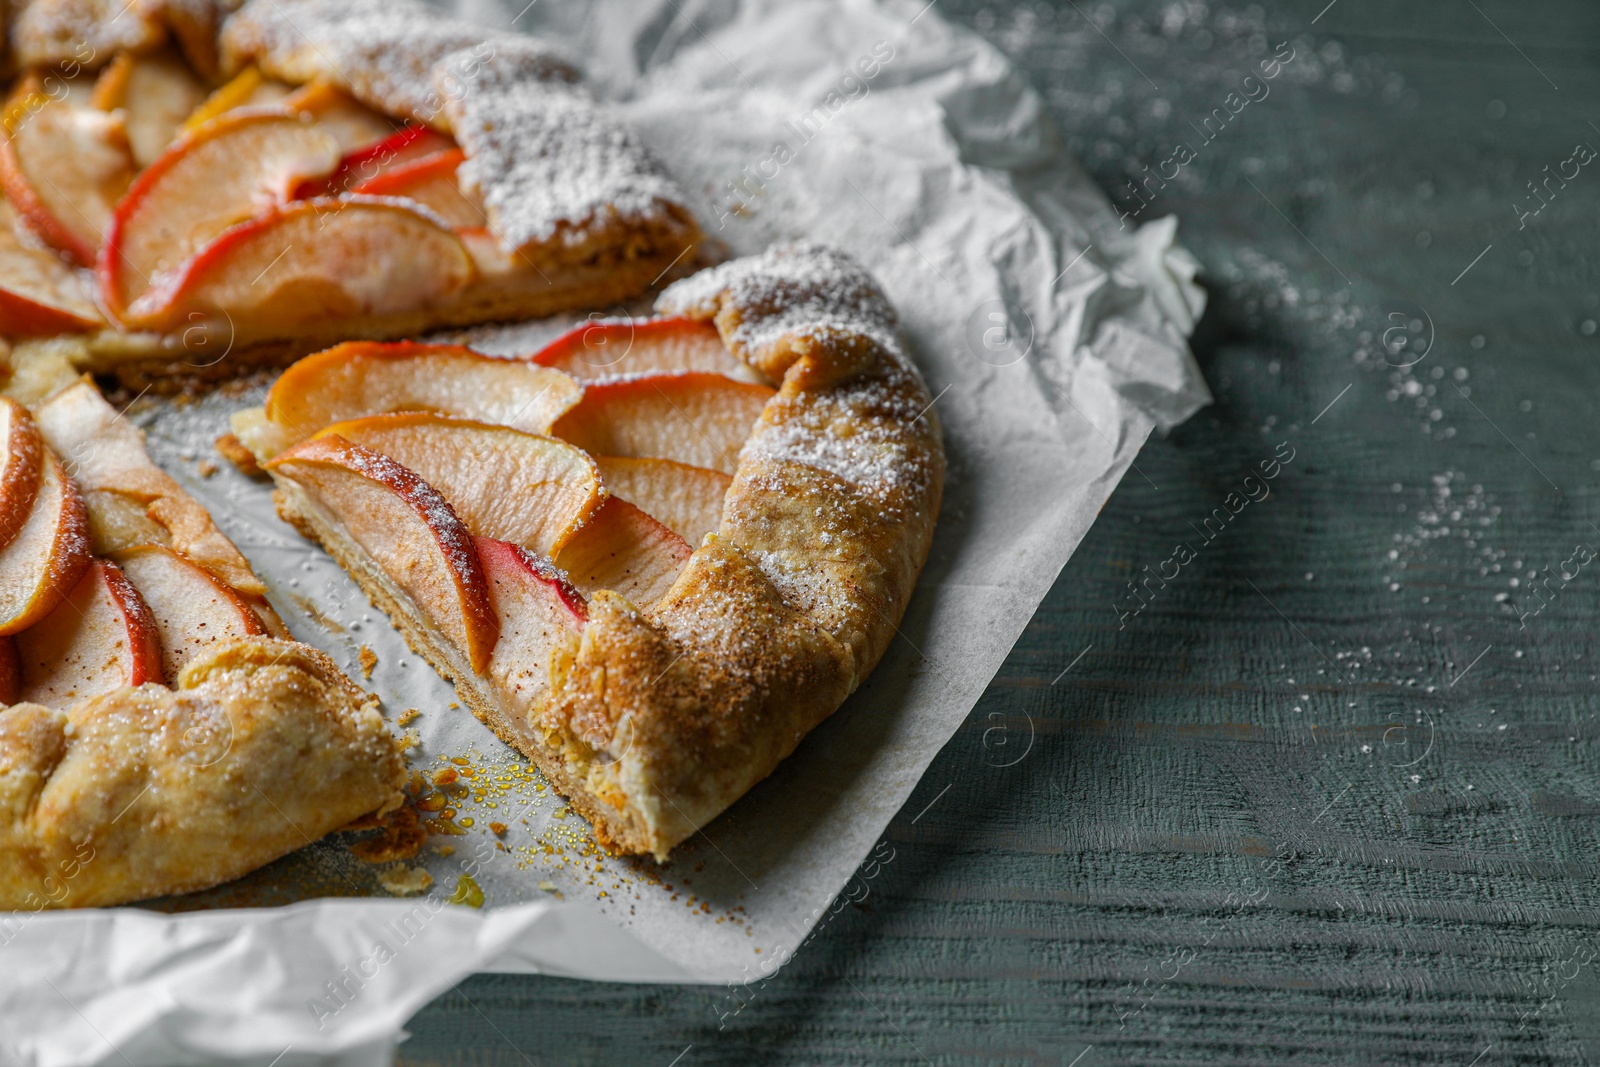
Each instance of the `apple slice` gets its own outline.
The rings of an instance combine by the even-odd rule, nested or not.
[[[743,380],[754,380],[754,372],[728,351],[714,325],[682,318],[634,320],[630,319],[593,321],[577,327],[553,341],[531,358],[535,363],[561,370],[586,381],[623,374],[705,371]]]
[[[739,453],[774,390],[760,385],[734,381],[716,373],[686,372],[602,381],[587,385],[582,399],[551,426],[550,433],[596,455],[662,458],[733,474]]]
[[[81,332],[105,326],[105,322],[93,300],[93,293],[85,272],[71,266],[56,254],[20,237],[20,221],[10,201],[0,200],[0,336],[13,337]]]
[[[0,640],[0,707],[16,703],[20,700],[21,688],[21,663],[14,636],[2,636]]]
[[[114,560],[148,606],[159,635],[163,659],[163,675],[168,684],[174,683],[181,668],[192,658],[216,642],[268,634],[266,627],[245,599],[197,565],[171,549],[160,545],[143,545],[118,553]]]
[[[726,473],[662,459],[606,456],[594,456],[604,486],[614,495],[633,503],[681,536],[692,546],[700,544],[706,534],[719,528],[726,494],[732,480]]]
[[[551,687],[550,664],[562,647],[573,646],[587,620],[587,606],[582,596],[553,567],[516,545],[480,536],[474,541],[487,581],[491,603],[499,621],[499,639],[485,674],[496,684],[515,717],[526,719],[539,709]]]
[[[20,530],[6,547],[0,550],[0,635],[18,633],[52,613],[78,582],[90,562],[88,528],[84,505],[56,457],[45,450],[40,467],[39,481],[32,508]]]
[[[692,555],[692,547],[681,537],[631,503],[611,496],[555,555],[554,562],[586,596],[602,589],[619,593],[639,607],[649,608],[666,594]]]
[[[159,631],[147,605],[115,564],[103,560],[94,560],[65,600],[36,625],[16,637],[22,672],[22,699],[61,711],[78,702],[120,687],[162,681],[162,654]]]
[[[265,77],[257,67],[249,66],[239,72],[236,76],[207,96],[185,119],[181,128],[182,133],[193,133],[206,124],[241,108],[271,106],[282,102],[294,92],[291,86]]]
[[[318,125],[334,137],[343,153],[347,154],[381,142],[395,134],[395,124],[385,116],[373,111],[327,80],[319,79],[298,89],[283,100],[283,106],[311,116]]]
[[[487,225],[458,229],[457,233],[469,251],[479,275],[487,283],[506,282],[512,279],[527,279],[531,269],[531,261],[524,253],[506,249],[493,231]]]
[[[456,148],[455,143],[448,137],[428,127],[417,125],[406,125],[378,141],[346,153],[332,173],[320,179],[308,180],[294,194],[299,197],[349,194],[357,186],[380,175],[388,169],[405,166],[417,161]]]
[[[225,333],[237,342],[299,336],[329,329],[327,324],[415,314],[448,301],[473,279],[473,264],[459,238],[436,221],[398,200],[322,198],[286,204],[226,231],[162,284],[148,290],[120,315],[125,324],[148,329],[182,329],[185,323],[226,320]]]
[[[123,550],[146,544],[166,544],[171,541],[172,533],[149,516],[149,502],[137,496],[115,490],[89,488],[80,490],[87,514],[92,554],[110,557]]]
[[[267,396],[262,423],[248,427],[236,419],[234,432],[263,460],[333,423],[386,412],[419,411],[442,413],[539,434],[547,432],[552,421],[577,401],[582,389],[570,376],[525,362],[493,358],[458,345],[348,342],[300,360],[281,375]]]
[[[306,176],[327,173],[337,164],[340,149],[330,134],[288,111],[243,111],[225,115],[177,143],[139,175],[116,210],[99,263],[103,301],[118,316],[165,275],[177,271],[229,229],[281,201]]]
[[[70,96],[54,99],[44,94],[37,74],[26,77],[12,94],[0,119],[0,185],[30,229],[46,242],[68,254],[81,265],[93,265],[113,217],[113,208],[133,180],[136,169],[121,116],[78,104]]]
[[[392,167],[356,185],[351,192],[365,195],[402,197],[422,204],[431,209],[457,230],[484,227],[487,215],[480,203],[463,192],[457,181],[456,172],[466,156],[460,148],[454,148],[408,163]]]
[[[207,88],[184,62],[168,50],[144,55],[122,52],[101,74],[96,84],[93,105],[104,111],[123,110],[127,138],[135,164],[140,168],[146,167],[161,155],[178,134],[183,123],[207,97]]]
[[[491,607],[486,581],[470,534],[442,496],[417,475],[386,456],[329,434],[303,443],[267,465],[270,472],[291,481],[336,521],[436,632],[441,633],[466,655],[474,673],[483,673],[498,637],[498,618]]]
[[[44,446],[36,424],[26,409],[9,398],[0,397],[0,437],[7,441],[8,447],[0,463],[0,550],[9,545],[23,528],[32,510],[39,489]]]
[[[506,427],[428,413],[383,414],[332,425],[317,436],[334,435],[387,456],[417,474],[442,495],[469,530],[548,556],[602,504],[600,473],[591,457],[567,443]]]

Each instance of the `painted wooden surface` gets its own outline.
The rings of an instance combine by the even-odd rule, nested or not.
[[[749,990],[618,986],[512,977],[475,977],[419,1014],[405,1064],[812,1064],[1415,1063],[1479,1066],[1600,1060],[1600,776],[1597,772],[1600,552],[1599,284],[1600,162],[1580,164],[1575,145],[1600,146],[1600,8],[1579,2],[1302,0],[1233,7],[1145,0],[1013,5],[941,0],[941,14],[977,27],[1019,61],[1049,100],[1075,153],[1140,221],[1176,211],[1214,300],[1195,345],[1218,402],[1170,437],[1149,443],[966,726],[939,758],[887,836],[894,857],[859,882],[859,896],[775,981]],[[1181,141],[1193,152],[1141,201],[1123,184],[1170,159]],[[1284,40],[1294,53],[1271,81],[1244,82]],[[1175,577],[1133,601],[1128,581],[1163,569]]]

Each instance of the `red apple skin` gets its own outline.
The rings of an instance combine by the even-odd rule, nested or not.
[[[132,664],[128,685],[136,686],[152,682],[160,683],[163,679],[162,651],[159,632],[155,619],[140,595],[115,564],[105,560],[96,560],[91,566],[91,572],[97,568],[102,570],[106,586],[111,592],[128,628],[132,647]]]
[[[77,272],[55,252],[23,240],[20,235],[25,227],[13,204],[0,199],[0,336],[15,337],[82,332],[106,325],[93,301],[93,294]]]
[[[461,620],[466,647],[462,648],[475,674],[484,672],[499,636],[499,620],[492,608],[482,566],[470,534],[443,497],[416,474],[382,454],[331,434],[305,441],[269,462],[267,469],[276,476],[289,478],[318,499],[350,529],[364,517],[342,513],[340,507],[328,499],[325,488],[316,484],[317,468],[336,470],[339,476],[361,479],[385,489],[416,515],[419,526],[430,533],[454,588],[454,597],[463,615]],[[439,605],[418,603],[424,611],[438,611]],[[404,575],[389,575],[403,587],[407,584]],[[383,560],[374,560],[382,568]]]
[[[317,435],[334,435],[386,455],[415,473],[443,495],[457,515],[475,534],[497,538],[546,555],[555,551],[602,504],[604,497],[599,470],[592,456],[563,442],[507,427],[428,412],[386,413],[333,424]]]
[[[312,329],[327,318],[399,313],[412,307],[450,299],[472,280],[474,268],[466,248],[450,230],[403,200],[378,198],[322,198],[281,205],[223,232],[157,288],[153,287],[121,312],[122,321],[131,327],[176,330],[196,316],[225,313],[237,339],[273,337],[273,330],[295,320]],[[407,226],[412,248],[424,248],[415,259],[372,247],[373,238],[394,243],[394,233]],[[302,249],[320,254],[310,276],[294,276],[295,253]],[[241,306],[240,294],[249,295],[264,287],[275,302]],[[269,270],[271,282],[281,285],[287,271],[295,287],[286,298],[280,288],[260,285]],[[349,238],[353,231],[338,228],[355,219],[353,245],[342,245],[337,237]],[[376,277],[361,277],[368,265],[384,272]],[[325,228],[333,235],[321,244],[315,242]],[[330,274],[353,284],[336,284]],[[330,261],[344,268],[342,273],[329,267]]]
[[[486,224],[486,213],[481,204],[463,192],[457,181],[456,172],[466,157],[462,149],[456,148],[436,153],[418,160],[391,168],[355,186],[352,191],[354,195],[397,197],[417,202],[434,212],[460,234],[464,230],[474,230]]]
[[[20,658],[14,636],[0,637],[0,706],[15,704],[20,700],[21,688],[21,667]]]
[[[90,562],[90,530],[84,501],[57,459],[47,451],[42,456],[40,487],[22,529],[4,549],[0,549],[0,589],[15,585],[28,589],[26,600],[7,600],[0,608],[0,634],[18,634],[52,613],[78,584]],[[36,521],[43,525],[37,542],[30,543],[33,534],[28,527]],[[25,555],[38,548],[47,553],[42,561]],[[33,568],[45,566],[44,574],[32,577]],[[6,573],[12,567],[20,568],[17,574]]]
[[[441,151],[407,162],[390,166],[372,177],[358,182],[350,191],[354,193],[387,196],[404,196],[406,189],[421,181],[454,173],[465,160],[465,154],[459,147]]]
[[[150,543],[115,553],[115,561],[140,594],[154,622],[163,652],[163,678],[172,685],[183,666],[209,643],[268,634],[267,628],[246,598],[194,562],[165,546]]]
[[[99,324],[58,308],[50,307],[8,290],[0,289],[0,336],[21,337],[52,336],[65,333],[81,333],[95,329]]]
[[[32,75],[12,93],[0,122],[0,188],[19,214],[27,228],[47,244],[65,253],[80,266],[93,266],[97,250],[49,209],[25,173],[13,139],[13,132],[42,108],[48,106],[71,106],[67,101],[56,101],[40,90],[37,75]]]
[[[75,263],[84,266],[93,265],[96,251],[63,226],[45,206],[24,175],[14,144],[9,136],[0,135],[0,190],[15,207],[27,227],[46,243],[67,253]]]
[[[484,565],[485,574],[491,577],[524,571],[529,580],[547,586],[571,615],[575,624],[580,626],[588,621],[587,602],[581,593],[549,563],[518,545],[486,537],[474,537],[474,544]]]
[[[474,541],[488,584],[492,604],[500,621],[500,639],[484,673],[499,689],[516,717],[526,718],[538,711],[549,691],[552,662],[564,647],[575,643],[587,620],[587,607],[581,595],[549,563],[511,543],[478,536]]]
[[[455,147],[451,139],[427,127],[408,124],[385,139],[347,153],[332,173],[323,178],[304,181],[294,191],[294,197],[335,196],[355,191],[357,186],[378,176],[388,170]]]
[[[15,147],[9,137],[0,136],[0,189],[16,208],[27,227],[46,243],[63,251],[79,266],[93,266],[96,260],[97,250],[69,230],[49,211],[23,174]]]
[[[8,448],[0,473],[0,550],[9,544],[24,525],[32,508],[40,483],[43,443],[37,427],[27,409],[9,398],[0,398],[0,425],[4,425]]]
[[[702,371],[730,375],[749,374],[748,369],[726,349],[715,325],[684,318],[659,318],[651,319],[602,320],[577,326],[532,356],[532,362],[563,371],[583,380],[613,375],[652,372]]]
[[[92,261],[98,273],[103,306],[118,318],[144,289],[129,293],[129,272],[159,274],[153,267],[148,272],[129,261],[126,251],[131,227],[137,227],[142,207],[165,178],[192,154],[210,144],[257,125],[266,126],[293,118],[288,112],[246,108],[207,123],[199,131],[182,136],[161,156],[139,174],[117,205],[97,259]],[[272,171],[260,176],[265,184],[250,191],[252,199],[268,198],[278,203],[287,198],[292,188],[298,186],[303,178],[292,173]],[[219,231],[205,234],[195,247],[185,250],[190,259],[220,232],[250,218],[249,204],[231,204],[234,210],[207,222],[222,227]],[[318,163],[310,146],[303,157],[286,156],[314,168]],[[156,278],[140,276],[136,281],[147,288]],[[328,150],[336,155],[337,147],[328,140]],[[170,262],[163,270],[174,268]]]
[[[162,682],[162,650],[156,624],[143,600],[114,563],[98,559],[93,561],[69,596],[51,614],[16,639],[23,668],[23,698],[57,708],[67,703],[61,687],[71,686],[72,704],[118,687]],[[107,640],[127,643],[120,664],[105,661]],[[113,637],[86,629],[85,622],[113,626]],[[76,666],[95,672],[84,678],[73,671]],[[111,607],[110,620],[101,615],[107,599]]]

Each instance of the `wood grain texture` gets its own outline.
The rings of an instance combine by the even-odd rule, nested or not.
[[[1584,141],[1598,147],[1600,9],[1580,3],[1460,3],[1297,0],[1192,13],[1167,2],[989,4],[942,0],[940,13],[979,28],[1022,64],[1056,110],[1070,148],[1127,209],[1140,204],[1123,186],[1188,139],[1196,157],[1153,195],[1141,219],[1177,212],[1214,300],[1195,344],[1219,402],[1166,440],[1151,440],[964,729],[934,763],[844,907],[775,981],[737,992],[485,976],[470,980],[420,1013],[405,1064],[1146,1064],[1566,1064],[1600,1060],[1600,777],[1597,773],[1600,563],[1575,564],[1576,545],[1600,549],[1596,224],[1600,169],[1549,186],[1548,203],[1521,228],[1513,205]],[[1195,128],[1284,39],[1296,57],[1207,144]],[[1285,441],[1293,452],[1261,498],[1204,524]],[[1185,541],[1195,556],[1135,614],[1127,582],[1159,569]]]

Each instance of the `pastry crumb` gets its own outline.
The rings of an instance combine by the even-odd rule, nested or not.
[[[408,708],[397,717],[397,724],[403,727],[408,725],[420,716],[421,712],[415,708]]]
[[[359,647],[358,660],[365,679],[370,681],[374,669],[378,662],[378,656],[368,645],[364,644]]]
[[[498,822],[491,822],[489,825],[491,831],[498,836],[503,836],[507,832],[509,828],[506,824]]]
[[[208,479],[214,476],[219,470],[217,463],[209,459],[200,462],[197,469],[200,476]]]
[[[350,846],[351,853],[363,861],[376,864],[411,859],[419,852],[426,838],[419,816],[413,808],[403,806],[391,815],[379,834]]]
[[[379,881],[391,895],[404,897],[419,895],[432,886],[433,880],[430,874],[421,867],[411,868],[402,866],[380,872]]]
[[[253,453],[233,433],[227,433],[218,437],[214,444],[217,451],[245,476],[259,478],[266,476],[264,470],[259,466]]]
[[[432,780],[434,785],[440,787],[449,785],[454,783],[458,780],[459,774],[454,768],[447,767],[434,773]]]

